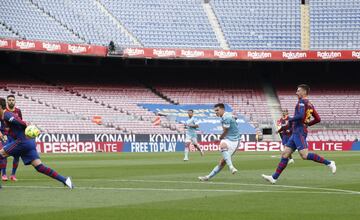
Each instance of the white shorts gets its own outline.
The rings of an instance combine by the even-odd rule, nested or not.
[[[199,144],[198,143],[197,138],[196,137],[192,137],[188,135],[186,135],[185,143]]]
[[[239,145],[239,141],[233,141],[226,139],[222,139],[220,143],[220,145],[223,143],[225,143],[228,148],[228,153],[229,151],[230,155],[233,155],[237,150]]]

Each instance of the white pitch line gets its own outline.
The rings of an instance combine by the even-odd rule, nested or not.
[[[177,192],[206,192],[210,193],[217,192],[242,193],[284,193],[307,194],[335,194],[350,195],[354,195],[353,193],[343,192],[327,192],[305,191],[294,191],[260,190],[238,190],[228,189],[230,190],[222,189],[184,189],[162,188],[128,188],[118,187],[120,188],[112,187],[77,187],[73,190],[99,190],[122,191],[154,191]],[[34,189],[66,189],[65,187],[61,187],[39,186],[3,186],[3,188],[11,188]]]
[[[269,187],[282,188],[296,189],[317,190],[334,192],[360,195],[359,191],[348,190],[342,189],[329,188],[311,187],[304,186],[282,185],[260,184],[235,183],[223,182],[215,182],[183,181],[159,180],[143,180],[139,179],[135,180],[123,179],[80,179],[76,180],[76,178],[74,182],[88,181],[91,182],[101,181],[102,182],[133,182],[154,183],[171,183],[192,184],[197,184],[218,185],[243,186]],[[42,180],[40,179],[25,179],[28,180]],[[277,191],[275,192],[279,192],[281,191]],[[290,191],[285,191],[288,192]],[[304,192],[306,191],[301,191]]]

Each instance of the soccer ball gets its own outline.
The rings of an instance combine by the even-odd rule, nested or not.
[[[25,135],[30,138],[35,138],[39,136],[41,132],[40,131],[35,125],[30,125],[26,127],[25,131]]]

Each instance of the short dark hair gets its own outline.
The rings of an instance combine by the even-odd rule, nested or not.
[[[194,112],[193,109],[189,109],[188,111],[191,111],[193,113]]]
[[[225,109],[225,105],[223,103],[219,103],[217,104],[216,105],[215,103],[214,108],[218,107],[224,109]]]
[[[7,100],[9,98],[14,98],[15,100],[15,96],[11,94],[7,96]]]
[[[0,106],[4,111],[6,108],[6,100],[4,98],[0,98]]]
[[[297,88],[301,88],[305,90],[307,95],[308,93],[309,95],[310,89],[310,87],[306,84],[301,84],[297,86],[299,87]]]

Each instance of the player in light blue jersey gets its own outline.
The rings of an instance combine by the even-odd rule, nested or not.
[[[214,105],[214,110],[217,116],[221,118],[221,123],[223,128],[223,132],[220,137],[220,144],[219,146],[222,154],[222,158],[217,166],[206,176],[201,176],[197,178],[201,181],[207,181],[213,177],[223,169],[226,164],[227,164],[231,173],[235,174],[238,170],[233,166],[231,157],[235,153],[238,148],[239,143],[240,139],[240,134],[236,120],[235,116],[229,113],[225,112],[225,105],[221,103]]]
[[[200,152],[201,156],[205,155],[204,154],[204,153],[201,149],[197,141],[197,133],[196,133],[199,127],[199,125],[197,119],[192,115],[194,114],[193,110],[188,110],[188,114],[189,118],[186,122],[185,126],[187,130],[186,131],[185,147],[184,152],[184,161],[188,161],[189,159],[188,155],[189,153],[190,146],[192,143],[194,147]]]

